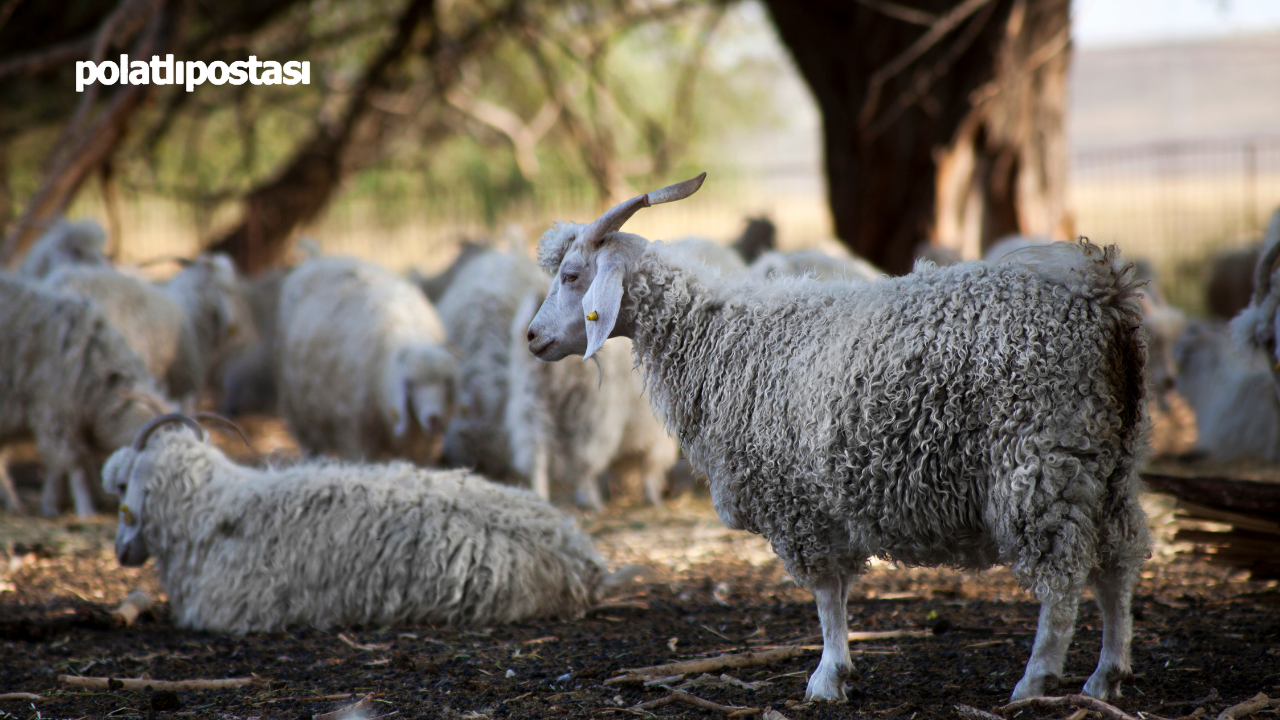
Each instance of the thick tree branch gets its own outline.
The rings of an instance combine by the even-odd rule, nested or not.
[[[932,24],[929,30],[898,56],[872,74],[868,82],[868,92],[859,117],[859,124],[864,128],[869,126],[878,108],[880,96],[885,84],[904,70],[940,41],[943,37],[979,9],[993,0],[966,0]]]
[[[384,116],[376,114],[375,102],[390,80],[392,71],[413,53],[420,44],[414,40],[424,23],[431,30],[422,51],[432,72],[430,95],[440,97],[455,84],[457,63],[493,37],[495,28],[516,21],[523,3],[512,0],[478,20],[456,36],[446,36],[435,21],[435,0],[411,0],[399,18],[396,34],[365,69],[336,121],[322,123],[275,178],[251,190],[244,198],[245,212],[239,224],[210,245],[211,249],[229,253],[244,272],[251,274],[276,263],[285,253],[289,236],[297,227],[318,217],[339,187],[342,179],[352,170],[372,158],[379,139],[363,141],[357,139],[357,126]]]
[[[121,47],[143,27],[152,13],[149,7],[151,0],[122,0],[121,4],[108,16],[93,34],[46,49],[9,59],[0,63],[0,83],[14,79],[38,74],[63,67],[68,63],[92,54],[95,62],[100,61],[109,47]],[[95,83],[90,89],[97,88]]]
[[[369,110],[369,94],[384,82],[391,68],[409,53],[413,37],[422,22],[434,19],[435,0],[410,0],[398,20],[396,33],[367,67],[352,93],[344,112],[337,122],[322,124],[295,154],[292,161],[272,180],[252,190],[244,200],[246,208],[242,221],[212,245],[211,249],[230,254],[245,273],[252,273],[273,264],[284,251],[283,242],[296,226],[318,217],[342,179],[342,161],[357,123]]]
[[[953,70],[955,64],[970,47],[985,27],[996,6],[994,3],[988,3],[965,29],[943,56],[929,70],[922,70],[916,74],[910,87],[898,95],[892,106],[867,128],[865,135],[866,142],[873,140],[889,129],[902,113],[919,102],[927,95],[937,81]]]
[[[64,210],[87,176],[108,158],[126,134],[129,121],[151,86],[130,85],[117,90],[107,107],[87,130],[69,138],[69,143],[50,168],[42,184],[30,200],[26,211],[0,244],[0,267],[12,267],[49,222]],[[162,39],[171,19],[166,4],[151,15],[146,29],[133,49],[133,55],[147,56],[162,46]]]
[[[938,16],[932,13],[918,10],[885,0],[855,0],[861,5],[889,17],[913,24],[931,26],[938,20]]]

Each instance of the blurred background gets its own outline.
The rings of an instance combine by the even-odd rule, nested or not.
[[[57,213],[101,220],[116,258],[129,264],[216,246],[250,273],[281,261],[297,236],[314,236],[327,254],[357,254],[399,270],[435,272],[449,263],[462,239],[535,240],[552,219],[585,220],[613,201],[707,170],[711,182],[691,201],[635,219],[634,231],[656,239],[695,234],[731,241],[751,216],[769,216],[784,250],[836,239],[891,273],[905,272],[922,246],[944,247],[971,259],[1004,235],[1088,236],[1152,261],[1172,305],[1205,314],[1206,258],[1255,244],[1280,193],[1280,5],[1262,0],[1029,0],[789,2],[650,0],[378,0],[361,4],[313,0],[70,0],[2,0],[0,18],[0,260],[12,265]],[[132,51],[134,56],[173,52],[179,60],[294,59],[312,63],[310,86],[96,86],[74,93],[74,60]]]

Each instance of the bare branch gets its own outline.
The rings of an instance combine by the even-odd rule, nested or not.
[[[87,130],[70,139],[65,149],[49,169],[42,184],[32,197],[23,216],[8,233],[0,245],[0,267],[11,267],[36,238],[38,231],[65,208],[90,172],[108,158],[125,134],[129,120],[151,86],[143,85],[129,85],[117,91],[108,106]],[[135,55],[146,56],[159,45],[164,28],[169,18],[163,10],[152,15],[144,32],[133,49]]]
[[[886,0],[855,0],[861,5],[889,17],[913,24],[929,26],[936,22],[939,18],[935,14],[911,8]]]
[[[21,4],[22,0],[6,0],[0,7],[0,29],[2,29],[19,5]]]
[[[560,107],[554,99],[548,99],[528,124],[512,111],[485,100],[472,97],[460,88],[455,87],[446,93],[445,97],[449,104],[477,120],[497,130],[507,137],[513,145],[518,168],[526,179],[532,180],[539,174],[539,166],[535,151],[536,144],[554,124],[560,114]]]
[[[938,19],[929,30],[897,57],[873,73],[868,84],[868,93],[859,116],[859,125],[864,128],[870,124],[878,108],[879,100],[884,84],[896,76],[935,45],[948,33],[982,7],[993,0],[966,0],[950,12]]]
[[[118,36],[122,34],[122,30],[141,26],[147,18],[153,16],[161,0],[122,0],[116,9],[104,19],[94,37],[90,59],[94,64],[101,63],[108,47],[118,42]],[[61,160],[57,149],[71,146],[97,98],[101,85],[97,82],[90,84],[82,96],[71,118],[63,130],[50,157],[49,168]],[[127,73],[127,67],[120,70]]]
[[[936,82],[950,71],[957,60],[969,49],[989,20],[996,6],[993,2],[985,6],[978,16],[965,29],[944,55],[929,69],[917,73],[910,88],[899,94],[890,108],[865,131],[864,142],[868,142],[878,137],[884,132],[909,108],[926,96]]]
[[[93,37],[88,36],[77,40],[67,42],[50,48],[14,58],[0,63],[0,83],[13,78],[37,74],[64,65],[68,62],[87,54],[92,47]]]

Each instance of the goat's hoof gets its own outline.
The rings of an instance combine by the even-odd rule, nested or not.
[[[1017,684],[1011,696],[1011,701],[1015,701],[1044,696],[1049,692],[1056,690],[1061,683],[1061,679],[1056,675],[1044,675],[1040,676],[1024,676]]]
[[[805,697],[806,701],[845,703],[847,699],[845,680],[851,673],[851,667],[838,668],[826,667],[820,664],[808,681]]]
[[[1135,680],[1131,671],[1112,668],[1104,672],[1100,667],[1091,676],[1083,688],[1083,694],[1105,701],[1121,697],[1121,684],[1125,682],[1131,683]]]

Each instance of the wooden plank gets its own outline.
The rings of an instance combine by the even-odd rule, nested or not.
[[[1169,494],[1205,506],[1257,516],[1280,521],[1280,484],[1216,477],[1180,477],[1172,475],[1155,473],[1143,473],[1142,477],[1150,490]]]

